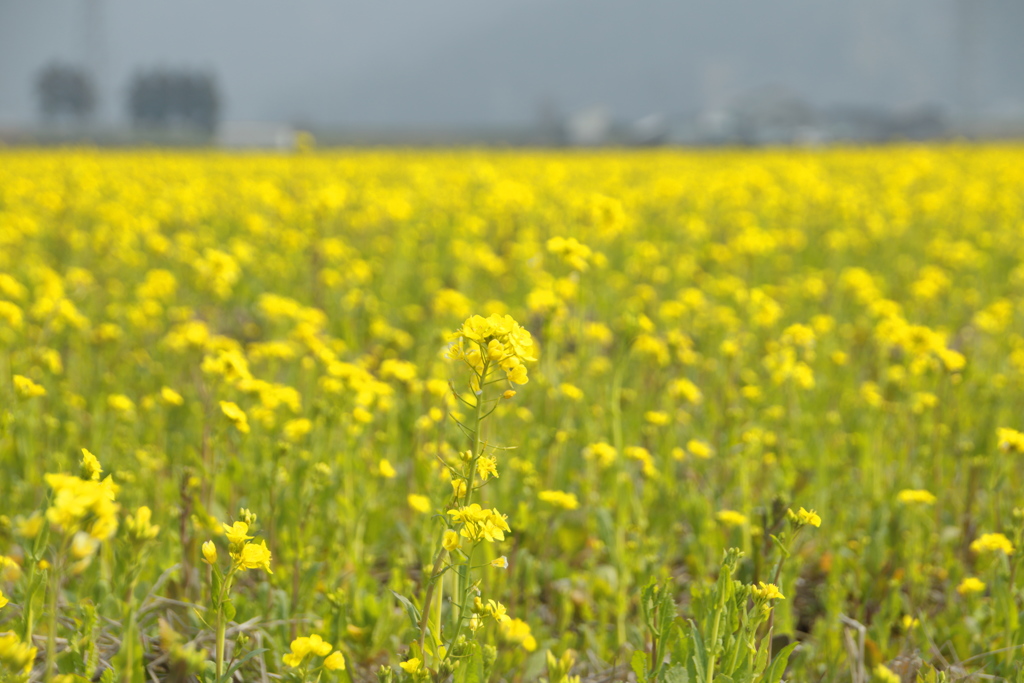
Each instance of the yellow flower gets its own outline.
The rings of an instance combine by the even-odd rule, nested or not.
[[[538,493],[538,498],[542,501],[556,506],[566,510],[574,510],[579,508],[579,502],[575,494],[554,490],[546,490]]]
[[[285,439],[291,442],[298,442],[310,432],[313,426],[312,421],[307,418],[300,418],[287,421],[284,425],[282,431]]]
[[[0,608],[2,608],[7,605],[9,601],[3,593],[1,589],[0,592]]]
[[[472,541],[486,540],[492,542],[496,540],[504,540],[504,532],[510,531],[505,516],[500,514],[496,509],[488,510],[482,508],[475,503],[468,506],[463,506],[454,510],[449,510],[447,514],[453,517],[453,522],[463,524],[459,534]]]
[[[22,575],[21,565],[11,557],[0,555],[0,581],[16,582]]]
[[[709,459],[714,455],[714,451],[710,445],[703,441],[692,439],[686,443],[686,451],[695,457],[701,459]]]
[[[202,552],[205,562],[212,565],[216,564],[217,560],[217,550],[213,541],[205,541],[202,546]]]
[[[465,321],[460,329],[451,336],[453,343],[448,352],[449,358],[462,360],[471,367],[478,377],[482,376],[486,362],[499,365],[509,381],[518,384],[524,384],[528,382],[527,372],[524,363],[537,360],[532,354],[534,342],[529,332],[523,328],[510,316],[506,315],[493,314],[486,318],[478,315],[472,316]]]
[[[879,664],[873,669],[874,678],[880,683],[901,683],[902,679],[898,674],[894,672],[883,664]]]
[[[821,523],[821,517],[813,510],[809,511],[802,507],[800,507],[799,511],[794,514],[794,520],[798,526],[804,526],[808,525],[816,527],[820,527]]]
[[[586,459],[590,460],[592,459],[597,461],[599,465],[603,468],[609,467],[616,459],[618,455],[617,449],[613,446],[605,442],[597,442],[589,445],[583,449],[583,454]]]
[[[29,398],[45,396],[47,392],[45,388],[27,377],[17,374],[13,376],[13,382],[16,393],[23,398]]]
[[[60,474],[46,474],[45,479],[55,493],[45,516],[52,524],[59,527],[67,534],[72,534],[80,530],[85,531],[95,539],[100,541],[112,538],[118,526],[117,514],[120,508],[114,501],[118,488],[113,482],[110,476],[101,481],[84,480],[70,475]]]
[[[493,567],[503,569],[508,569],[508,561],[506,556],[501,556],[488,563]]]
[[[245,434],[249,434],[250,430],[246,414],[235,402],[221,401],[219,403],[223,413],[234,425],[239,432]]]
[[[930,505],[934,504],[937,499],[933,494],[926,490],[904,489],[897,494],[897,501],[902,504],[907,505],[915,504]]]
[[[716,518],[726,526],[735,527],[745,526],[748,522],[747,516],[739,512],[731,510],[722,510],[716,513]]]
[[[1002,552],[1010,556],[1014,550],[1014,546],[1005,535],[998,533],[986,533],[971,543],[970,550],[977,554],[992,552]]]
[[[452,552],[460,546],[460,538],[458,533],[451,529],[449,529],[444,532],[442,544],[446,551]]]
[[[282,658],[283,663],[290,667],[299,667],[304,659],[311,654],[315,656],[326,656],[332,651],[332,645],[326,642],[317,633],[310,636],[305,636],[297,638],[291,642],[290,647],[291,652]],[[342,666],[337,668],[344,668],[344,664],[342,660]]]
[[[102,468],[96,456],[83,447],[81,450],[83,455],[81,465],[83,470],[92,481],[99,481],[102,472]]]
[[[984,592],[987,587],[985,583],[976,577],[966,577],[959,584],[956,589],[959,594],[963,595],[967,595]]]
[[[401,662],[399,665],[405,672],[411,675],[414,675],[420,671],[422,664],[421,660],[418,658],[412,658],[404,662]]]
[[[409,505],[414,511],[422,513],[428,513],[431,509],[431,500],[426,496],[418,494],[409,494],[407,497],[407,501]]]
[[[784,596],[776,585],[771,583],[759,582],[757,586],[752,586],[751,589],[752,594],[757,598],[767,600],[777,599],[784,600]]]
[[[482,481],[487,481],[488,478],[492,476],[498,478],[499,476],[497,468],[497,459],[493,456],[482,456],[477,461],[477,473],[480,477]]]
[[[45,519],[38,511],[32,513],[28,518],[15,518],[15,533],[20,536],[27,539],[34,539],[43,528]]]
[[[336,651],[325,659],[323,664],[324,668],[330,671],[345,670],[346,666],[344,657],[340,651]]]
[[[397,473],[395,469],[387,459],[381,459],[378,465],[378,472],[382,477],[390,479],[396,477]]]
[[[130,536],[136,540],[152,540],[159,534],[160,526],[151,524],[152,511],[148,506],[140,506],[135,515],[127,515],[125,522],[126,528]]]
[[[247,541],[254,537],[247,535],[248,529],[248,524],[242,521],[235,521],[232,525],[222,524],[225,535],[232,546],[240,546]]]
[[[123,394],[113,394],[108,396],[107,401],[108,406],[116,412],[124,416],[129,417],[133,415],[135,411],[135,405],[131,398]]]
[[[162,399],[166,404],[176,406],[183,405],[184,401],[183,397],[176,391],[166,386],[161,388],[160,394]]]
[[[99,542],[84,531],[77,531],[73,537],[70,551],[71,555],[74,559],[79,560],[91,557],[99,545]]]
[[[26,679],[36,658],[37,648],[33,647],[26,643],[22,643],[18,636],[11,632],[0,634],[0,670],[5,673],[20,674]],[[20,676],[13,679],[20,680]]]
[[[501,623],[511,620],[504,605],[492,599],[488,599],[485,606],[487,613],[500,623]]]
[[[1024,452],[1024,433],[1010,428],[997,428],[998,448],[1005,452],[1015,452],[1019,453]]]
[[[504,621],[500,625],[500,629],[502,637],[511,642],[521,644],[524,650],[531,652],[537,649],[537,642],[535,638],[532,634],[529,625],[521,619],[516,618]]]
[[[271,553],[267,547],[265,541],[261,541],[259,545],[252,543],[248,543],[242,547],[240,555],[237,561],[239,567],[243,569],[264,569],[269,575],[273,573],[270,567],[271,557]]]

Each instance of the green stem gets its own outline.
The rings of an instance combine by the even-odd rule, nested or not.
[[[435,642],[439,642],[440,616],[439,608],[435,620],[431,620],[431,604],[435,588],[440,581],[439,572],[441,564],[447,551],[443,548],[443,541],[434,561],[428,580],[427,592],[425,597],[420,620],[420,638],[419,643],[421,653],[425,653],[425,641],[426,633],[429,623]],[[438,596],[438,605],[440,609],[441,596]]]
[[[217,602],[216,637],[216,677],[217,683],[220,683],[223,676],[225,647],[226,622],[224,611],[224,605],[229,594],[235,568],[232,568],[225,577],[221,589]]]
[[[216,675],[218,683],[221,679],[223,675],[224,663],[226,625],[224,619],[223,609],[219,608],[217,613],[216,634]]]
[[[718,649],[717,644],[722,612],[724,608],[722,597],[719,596],[709,644],[709,654],[707,666],[707,672],[706,683],[712,683],[714,675],[715,665],[718,654]]]
[[[46,657],[44,680],[51,680],[53,676],[56,657],[57,615],[59,593],[61,584],[60,557],[56,557],[53,565],[50,569],[50,577],[49,614]]]
[[[466,486],[466,497],[464,505],[468,507],[472,504],[477,463],[482,454],[481,450],[483,442],[481,434],[481,425],[483,421],[484,383],[489,372],[490,362],[485,360],[479,379],[480,390],[475,396],[474,420],[472,444],[472,453]],[[467,607],[466,600],[470,584],[470,579],[472,548],[465,566],[465,570],[457,573],[457,584],[456,593],[461,599],[456,611],[455,625],[459,624],[462,620]],[[485,352],[485,348],[481,348],[482,352]]]

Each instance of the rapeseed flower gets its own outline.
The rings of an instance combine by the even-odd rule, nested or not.
[[[961,595],[967,595],[984,592],[987,587],[985,583],[976,577],[965,577],[956,588],[957,592]]]
[[[29,643],[24,643],[12,632],[0,634],[0,671],[21,676],[28,677],[37,654],[37,648],[33,647]]]
[[[217,562],[217,550],[213,541],[207,541],[202,544],[202,553],[205,562],[211,565],[215,565]]]
[[[457,524],[461,523],[460,535],[472,542],[484,540],[490,542],[504,540],[504,532],[510,531],[506,518],[495,509],[488,510],[483,508],[478,504],[473,504],[448,511],[448,515],[452,517],[452,521]]]
[[[1015,452],[1020,453],[1024,452],[1024,433],[1010,428],[997,428],[998,448],[1004,452]]]
[[[265,541],[261,541],[259,545],[252,543],[246,543],[242,548],[236,560],[238,566],[242,569],[263,569],[269,574],[274,574],[270,567],[271,557],[271,553],[267,547]]]
[[[902,504],[907,505],[917,504],[930,505],[934,504],[937,499],[933,494],[926,490],[904,489],[897,494],[897,501]]]
[[[776,599],[784,601],[785,597],[777,586],[771,583],[759,582],[756,586],[752,586],[751,589],[752,594],[757,598],[764,600],[772,600]]]
[[[1007,555],[1011,555],[1014,551],[1014,547],[1010,540],[1004,535],[1000,533],[985,533],[970,544],[970,550],[977,554],[992,553],[1001,552]]]
[[[813,510],[809,511],[802,507],[800,507],[798,512],[794,513],[792,511],[788,511],[791,518],[797,527],[808,526],[820,527],[821,523],[821,517]]]
[[[538,497],[541,501],[551,504],[566,510],[574,510],[579,508],[579,502],[575,494],[554,490],[547,490],[539,492]]]
[[[13,375],[13,383],[16,393],[23,398],[31,398],[47,395],[46,389],[29,378],[22,375]]]
[[[233,424],[240,433],[247,434],[251,431],[246,414],[236,403],[227,401],[220,401],[219,403],[222,412]]]
[[[331,644],[323,640],[321,636],[314,634],[313,635],[300,637],[292,641],[290,645],[290,653],[283,656],[282,660],[287,666],[296,668],[301,666],[306,657],[311,655],[319,657],[324,657],[328,656],[333,648]]]
[[[345,660],[343,655],[340,651],[336,651],[326,657],[323,663],[324,668],[330,671],[338,671],[346,669]]]
[[[407,497],[407,501],[409,505],[414,511],[422,513],[428,513],[431,509],[431,502],[428,496],[417,494],[409,494]]]
[[[420,672],[422,668],[422,661],[418,658],[415,657],[398,664],[407,674],[414,675]]]
[[[451,529],[444,531],[442,544],[446,551],[452,552],[460,547],[460,537],[459,533]]]
[[[716,513],[716,518],[727,526],[734,527],[739,527],[748,524],[748,520],[747,516],[739,512],[731,510],[722,510]]]
[[[469,317],[458,330],[451,335],[452,344],[449,349],[449,358],[463,360],[475,373],[474,389],[478,389],[486,367],[485,362],[493,362],[505,371],[507,380],[515,384],[524,384],[529,381],[524,363],[534,361],[532,336],[509,315],[493,314],[486,318],[478,315]]]
[[[148,506],[140,506],[134,515],[127,515],[125,522],[125,527],[130,537],[135,541],[143,541],[152,540],[156,538],[160,530],[160,526],[151,524],[152,512]]]
[[[118,527],[117,514],[120,506],[114,501],[118,489],[110,476],[101,481],[85,480],[67,474],[46,474],[45,479],[53,490],[54,496],[46,514],[47,520],[66,534],[73,535],[79,531],[83,531],[97,541],[107,540],[113,536]]]
[[[96,456],[83,447],[81,450],[83,455],[81,463],[82,470],[91,481],[99,481],[102,470],[100,463]]]
[[[234,521],[231,525],[223,524],[223,529],[226,537],[230,545],[235,548],[240,548],[249,540],[254,538],[248,534],[249,526],[246,522],[240,521]]]

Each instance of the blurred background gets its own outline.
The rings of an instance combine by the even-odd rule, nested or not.
[[[311,131],[321,144],[502,144],[507,145],[808,144],[964,137],[1012,137],[1024,135],[1024,4],[1021,0],[581,0],[174,0],[0,0],[0,141],[38,143],[86,140],[103,144],[218,144],[228,146],[291,147],[298,131]]]

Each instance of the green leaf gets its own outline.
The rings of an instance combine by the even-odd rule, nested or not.
[[[221,682],[230,681],[237,670],[248,660],[261,653],[269,651],[269,648],[261,648],[250,651],[235,661],[230,668],[226,671],[221,679]]]
[[[388,589],[405,608],[414,628],[419,628],[421,616],[419,611],[413,603],[409,599],[393,590]]]
[[[206,620],[203,615],[203,611],[202,611],[197,608],[192,608],[195,615],[202,624],[211,630],[213,627]]]
[[[693,654],[691,660],[693,664],[695,677],[698,681],[706,680],[707,662],[708,658],[706,648],[699,630],[691,620],[690,625],[690,636]]]
[[[236,614],[236,609],[232,601],[228,600],[230,601],[226,601],[223,607],[224,611],[225,622],[231,622],[234,618]]]
[[[759,675],[764,671],[768,664],[768,648],[771,642],[771,631],[762,639],[754,660],[754,674]]]
[[[766,683],[779,683],[783,675],[788,664],[789,657],[795,648],[799,645],[799,641],[795,641],[782,649],[774,659],[765,674],[762,680]]]
[[[115,669],[112,667],[107,667],[102,673],[99,680],[100,683],[114,683],[117,679],[117,675]]]
[[[631,662],[632,669],[635,674],[638,683],[647,683],[646,659],[647,659],[646,653],[641,650],[635,650],[632,655]]]
[[[688,671],[683,665],[675,664],[666,670],[662,678],[662,683],[690,683],[690,679]]]
[[[471,652],[467,658],[463,659],[455,673],[454,679],[455,683],[485,683],[484,666],[482,650],[478,643],[473,642],[471,645]]]

